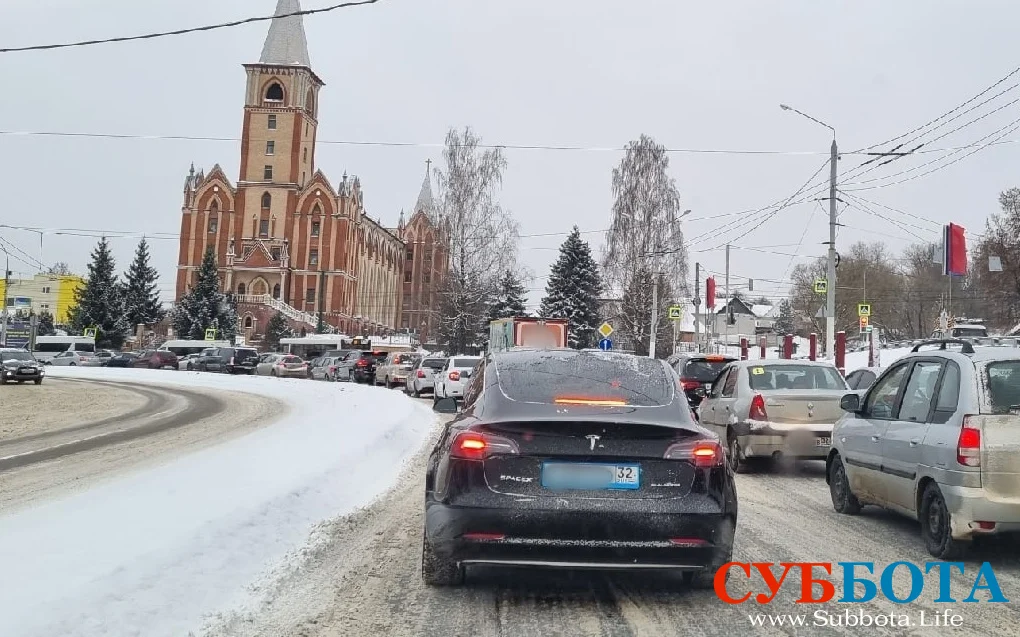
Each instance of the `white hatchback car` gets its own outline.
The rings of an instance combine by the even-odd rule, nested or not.
[[[481,360],[479,356],[454,356],[447,359],[445,366],[434,374],[434,402],[444,398],[462,398],[472,372]]]

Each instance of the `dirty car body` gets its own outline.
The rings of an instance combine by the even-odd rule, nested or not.
[[[428,584],[457,584],[463,580],[464,567],[475,564],[526,567],[614,569],[676,569],[684,572],[689,582],[710,585],[716,569],[730,559],[737,512],[737,498],[733,479],[717,437],[694,421],[676,375],[664,362],[630,355],[588,351],[519,349],[488,354],[476,369],[464,394],[463,411],[448,425],[431,453],[426,476],[423,576]]]

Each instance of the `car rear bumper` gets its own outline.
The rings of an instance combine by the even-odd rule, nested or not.
[[[1020,499],[1016,498],[1007,500],[991,498],[983,488],[950,486],[940,484],[939,487],[952,517],[952,529],[953,537],[959,539],[981,535],[1020,532]],[[977,522],[995,522],[993,529],[983,529]]]
[[[779,454],[789,457],[812,459],[825,459],[831,450],[832,424],[819,424],[799,429],[781,430],[765,426],[759,429],[749,431],[750,427],[747,423],[742,423],[736,427],[738,433],[737,440],[744,457],[767,457]]]
[[[719,559],[727,559],[732,542],[734,525],[731,516],[721,511],[694,513],[661,513],[461,508],[430,501],[426,506],[426,536],[433,550],[441,556],[466,564],[481,564],[560,568],[645,569],[664,568],[687,570],[701,570],[720,565]]]

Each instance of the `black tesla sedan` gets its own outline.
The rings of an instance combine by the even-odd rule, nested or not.
[[[462,408],[431,451],[426,477],[422,575],[429,585],[461,585],[467,565],[605,569],[672,569],[683,571],[687,585],[711,588],[716,570],[730,560],[737,514],[737,497],[732,474],[716,435],[694,422],[677,375],[665,362],[631,355],[592,351],[516,349],[488,355],[480,362],[465,393]],[[436,411],[458,412],[454,402],[440,400]]]

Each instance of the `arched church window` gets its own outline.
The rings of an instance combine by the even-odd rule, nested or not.
[[[270,209],[271,205],[272,198],[269,192],[263,194],[261,201],[261,207],[264,211]]]
[[[282,102],[284,99],[284,94],[282,86],[279,83],[275,82],[268,86],[265,96],[266,101]]]

